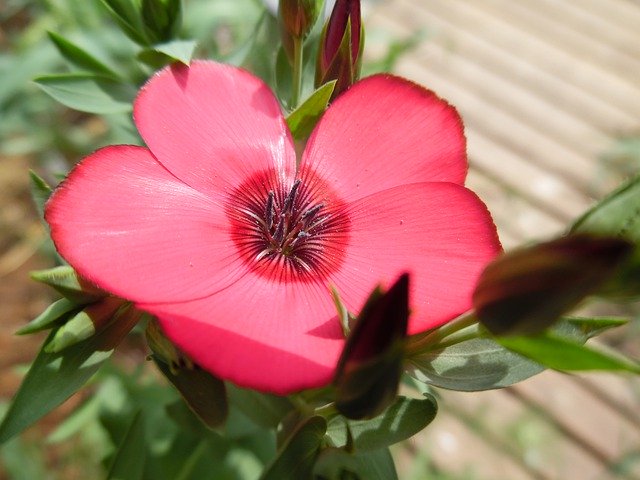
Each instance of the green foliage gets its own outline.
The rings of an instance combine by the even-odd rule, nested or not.
[[[434,397],[424,393],[425,399],[413,399],[400,396],[393,404],[380,415],[369,420],[346,420],[341,417],[334,417],[329,423],[327,433],[334,445],[343,447],[347,442],[349,430],[352,434],[355,450],[368,451],[381,449],[409,438],[427,426],[435,418],[437,411],[437,403]]]
[[[314,468],[314,480],[398,480],[392,456],[387,448],[363,452],[348,452],[343,449],[333,448],[327,448],[321,452]]]
[[[535,360],[528,357],[525,353],[511,350],[499,340],[494,338],[483,338],[474,333],[472,337],[461,341],[449,343],[448,338],[424,352],[409,357],[412,375],[421,382],[442,388],[461,391],[479,391],[506,387],[524,380],[543,371],[545,367]],[[552,334],[574,343],[584,343],[590,338],[612,328],[625,324],[625,319],[605,317],[586,318],[582,317],[563,317],[551,330]]]
[[[315,416],[303,421],[295,430],[280,450],[274,460],[264,471],[260,477],[261,480],[304,479],[311,478],[316,459],[320,451],[327,428],[326,420],[322,417]]]
[[[79,307],[76,303],[64,298],[62,298],[49,305],[44,311],[28,324],[23,327],[16,332],[19,335],[23,335],[30,334],[45,330],[52,328],[58,324],[67,321],[70,313],[77,311]]]
[[[324,84],[316,90],[299,106],[287,116],[287,123],[295,140],[302,140],[308,137],[326,109],[333,92],[336,81],[332,81]]]
[[[228,413],[228,409],[225,385],[223,381],[215,377],[209,373],[195,366],[180,368],[174,371],[163,361],[153,355],[152,358],[162,373],[176,388],[195,415],[209,428],[214,428],[224,423]]]
[[[132,102],[137,91],[133,88],[110,78],[92,74],[74,73],[72,74],[61,74],[41,76],[33,80],[49,95],[67,107],[84,112],[100,114],[108,114],[132,111]]]
[[[114,71],[81,47],[58,34],[54,32],[48,32],[49,37],[58,50],[61,55],[73,65],[89,73],[108,77],[117,80],[119,76]]]
[[[141,480],[144,471],[145,447],[145,441],[143,419],[142,413],[138,412],[134,417],[116,452],[110,467],[107,478],[109,480]]]
[[[602,370],[609,371],[625,371],[640,374],[640,364],[627,359],[618,354],[580,344],[567,338],[548,332],[539,335],[523,337],[503,337],[498,339],[499,343],[509,349],[535,360],[544,366],[558,370],[565,371]]]

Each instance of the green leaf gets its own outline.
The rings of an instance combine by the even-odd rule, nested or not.
[[[409,438],[423,429],[435,418],[437,411],[437,402],[433,396],[425,394],[426,399],[412,399],[399,396],[395,403],[379,416],[369,420],[348,421],[356,450],[375,450],[386,447]],[[335,417],[329,423],[327,433],[337,447],[347,443],[347,429],[345,424],[346,420],[341,417]]]
[[[127,309],[131,308],[131,304],[117,297],[106,297],[87,306],[83,310],[79,312],[58,328],[54,336],[44,349],[48,352],[59,352],[66,348],[90,337],[97,331],[105,325],[112,321],[117,321],[118,317],[125,314]]]
[[[569,339],[548,332],[537,336],[504,337],[497,338],[497,341],[505,347],[555,370],[568,371],[602,370],[609,371],[627,371],[640,374],[640,364],[632,361],[617,354],[607,352],[602,349],[597,349],[581,344]]]
[[[314,478],[319,478],[323,480],[348,480],[352,479],[367,480],[397,480],[397,475],[393,459],[388,448],[362,452],[349,453],[345,449],[331,448],[327,448],[321,452],[314,468]]]
[[[228,413],[228,408],[225,385],[223,381],[196,366],[192,368],[181,368],[174,371],[163,361],[152,355],[154,362],[162,373],[178,391],[193,413],[209,428],[215,428],[224,422]]]
[[[41,314],[15,333],[19,335],[25,335],[34,333],[51,328],[67,318],[67,314],[80,308],[77,304],[68,300],[69,299],[62,298],[49,305]]]
[[[141,313],[132,309],[128,315],[121,316],[117,322],[113,322],[95,336],[68,348],[59,353],[48,353],[42,348],[31,366],[14,398],[10,407],[0,426],[0,443],[4,442],[29,426],[44,415],[58,406],[84,385],[110,356],[114,348],[138,321]],[[55,336],[55,329],[48,337],[44,344],[45,345]]]
[[[640,176],[637,176],[601,201],[576,221],[571,230],[574,233],[592,233],[624,237],[637,243],[640,242]]]
[[[258,425],[268,428],[276,428],[286,414],[292,410],[293,406],[287,398],[265,393],[261,393],[253,390],[241,388],[227,382],[227,390],[229,398],[229,402],[238,408],[241,412]]]
[[[125,84],[107,77],[93,74],[77,73],[60,74],[41,76],[34,79],[41,89],[53,98],[66,106],[79,111],[101,114],[128,112],[132,110],[132,102],[136,94],[136,90],[131,85]]]
[[[24,379],[0,427],[0,444],[23,430],[44,415],[58,406],[88,381],[110,355],[112,351],[98,351],[92,342],[86,341],[58,354],[48,353],[41,349]],[[51,339],[56,332],[52,332],[46,341]]]
[[[76,66],[89,72],[115,79],[119,76],[111,69],[82,48],[54,32],[48,32],[49,37],[63,57]]]
[[[124,437],[119,445],[114,458],[111,464],[107,478],[109,480],[137,480],[142,478],[144,470],[144,465],[146,458],[146,449],[143,418],[142,413],[138,412],[134,417]]]
[[[71,266],[60,266],[49,269],[30,272],[31,279],[50,286],[67,298],[75,303],[82,304],[90,303],[106,296],[105,292],[90,284],[78,276]]]
[[[32,170],[29,171],[30,179],[30,187],[31,195],[37,209],[40,218],[44,220],[44,205],[49,198],[53,190],[51,188],[39,175]]]
[[[517,383],[542,372],[545,367],[534,361],[504,347],[491,338],[475,338],[435,349],[408,358],[413,368],[410,374],[418,381],[446,389],[461,391],[480,391],[501,388]],[[586,318],[582,317],[564,317],[551,328],[554,335],[582,343],[606,330],[625,324],[625,319],[605,317]]]
[[[308,419],[296,429],[272,462],[263,472],[260,478],[262,480],[305,479],[311,478],[314,465],[322,444],[327,427],[326,420],[322,417],[316,416]]]
[[[605,331],[627,324],[628,320],[624,318],[614,317],[594,317],[590,318],[584,317],[567,317],[559,324],[557,329],[553,329],[554,332],[560,334],[562,337],[562,325],[566,323],[576,328],[585,336],[585,340],[601,334]],[[573,338],[577,338],[575,335]]]
[[[198,42],[194,40],[175,40],[161,44],[154,45],[153,50],[163,54],[173,60],[178,61],[186,65],[189,65]]]
[[[336,83],[335,80],[323,85],[313,92],[301,105],[288,115],[286,120],[293,137],[297,140],[301,140],[307,138],[310,134],[326,109]]]
[[[442,388],[460,391],[479,391],[505,387],[526,379],[543,371],[544,367],[535,362],[504,348],[493,340],[484,338],[476,338],[439,349],[435,349],[409,359],[413,367],[411,374],[418,380]]]
[[[100,0],[107,10],[118,24],[124,33],[135,42],[141,45],[148,45],[149,43],[145,35],[143,34],[144,30],[138,3],[131,0]]]
[[[142,0],[141,11],[142,19],[150,36],[160,41],[170,40],[179,28],[182,21],[182,15],[181,0]]]

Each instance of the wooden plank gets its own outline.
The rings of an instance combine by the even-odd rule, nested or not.
[[[545,410],[564,432],[597,459],[613,465],[626,453],[637,449],[640,444],[640,431],[624,417],[594,396],[587,394],[575,382],[559,381],[552,372],[545,372],[513,387],[512,391],[535,407]],[[633,475],[640,476],[640,463],[633,470]]]
[[[563,50],[575,59],[579,59],[599,69],[609,72],[614,73],[616,77],[633,85],[640,76],[640,62],[636,52],[630,53],[600,38],[597,31],[583,31],[571,29],[568,25],[573,17],[573,11],[559,9],[554,5],[550,8],[544,8],[544,3],[537,2],[515,2],[507,0],[478,0],[477,4],[496,18],[500,18],[509,23],[520,25],[521,29]],[[614,33],[615,29],[610,29],[609,33]],[[622,36],[617,39],[621,44]],[[633,44],[638,47],[634,40]],[[632,49],[630,44],[628,50]]]
[[[504,48],[508,47],[512,52],[550,74],[558,77],[593,96],[607,98],[609,103],[633,116],[640,109],[640,93],[637,86],[631,85],[605,69],[573,57],[563,50],[534,35],[521,30],[520,26],[496,18],[482,8],[480,2],[464,2],[457,0],[430,0],[414,4],[416,8],[429,10],[456,23],[462,28],[472,31],[478,36]],[[400,0],[406,2],[410,0]]]
[[[575,116],[587,119],[597,129],[609,135],[634,129],[639,124],[637,115],[624,112],[606,102],[602,95],[594,95],[576,88],[574,84],[547,72],[535,63],[502,44],[497,44],[477,33],[475,28],[466,28],[447,18],[446,12],[439,11],[436,5],[419,9],[404,1],[400,1],[384,5],[388,8],[371,17],[371,23],[376,26],[387,19],[396,18],[405,30],[404,35],[425,27],[430,35],[424,43],[438,42],[453,53],[479,63],[487,69],[500,72],[503,77],[513,83],[535,91],[540,98],[545,99]]]
[[[521,152],[521,156],[563,176],[565,183],[570,184],[589,196],[598,196],[614,187],[597,181],[600,166],[592,160],[612,143],[612,137],[600,132],[582,119],[568,114],[554,106],[552,102],[541,99],[532,90],[517,86],[501,77],[500,72],[493,72],[452,53],[443,50],[442,46],[434,42],[428,42],[411,56],[410,61],[425,66],[429,71],[429,85],[449,98],[462,110],[469,125],[480,130],[488,136]],[[393,25],[393,20],[387,20],[387,25]],[[395,24],[396,29],[401,29],[401,25]]]

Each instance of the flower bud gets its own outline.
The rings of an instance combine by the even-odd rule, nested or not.
[[[587,296],[597,292],[608,280],[632,251],[633,247],[629,242],[616,238],[601,238],[584,235],[573,235],[512,252],[505,255],[488,265],[481,275],[473,296],[473,303],[478,319],[494,335],[537,334],[549,327],[563,314],[574,307]]]
[[[402,274],[384,295],[378,289],[371,295],[359,316],[347,340],[338,364],[334,381],[336,389],[336,409],[346,417],[356,419],[376,416],[395,400],[401,373],[408,322],[409,278],[408,274]]]
[[[337,0],[327,23],[324,28],[321,36],[316,67],[316,87],[333,80],[337,80],[332,99],[349,87],[359,78],[361,61],[361,55],[364,42],[364,32],[361,21],[360,0]]]
[[[312,28],[317,18],[319,11],[319,4],[317,0],[280,0],[279,5],[279,19],[282,32],[294,38],[304,38]]]

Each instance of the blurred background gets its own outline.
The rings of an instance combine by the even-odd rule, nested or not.
[[[456,106],[464,117],[471,165],[468,184],[489,205],[506,249],[559,234],[595,201],[640,170],[640,0],[383,0],[364,2],[366,34],[364,74],[387,69],[427,86]],[[31,79],[46,73],[69,71],[50,41],[46,31],[57,32],[85,46],[109,66],[124,66],[136,49],[108,19],[99,2],[0,0],[0,414],[15,392],[43,337],[15,337],[13,332],[40,313],[52,300],[52,292],[29,279],[29,271],[54,265],[53,253],[29,196],[29,169],[33,169],[53,184],[83,156],[104,145],[132,141],[130,125],[119,116],[96,116],[67,109],[42,92]],[[595,374],[572,376],[548,372],[505,390],[471,394],[441,391],[441,411],[434,423],[414,439],[394,449],[401,479],[588,479],[640,478],[640,382],[637,378]],[[59,423],[91,394],[91,389],[74,397],[26,433],[0,449],[0,479],[74,479],[97,478],[101,442],[98,433],[67,426],[61,432]],[[253,30],[261,14],[258,0],[185,0],[184,31],[199,41],[197,57],[218,57],[230,54]],[[591,313],[622,313],[636,320],[599,339],[640,359],[640,324],[638,304],[618,311],[589,304]],[[123,349],[117,361],[125,372],[144,362],[145,350],[134,337]]]

